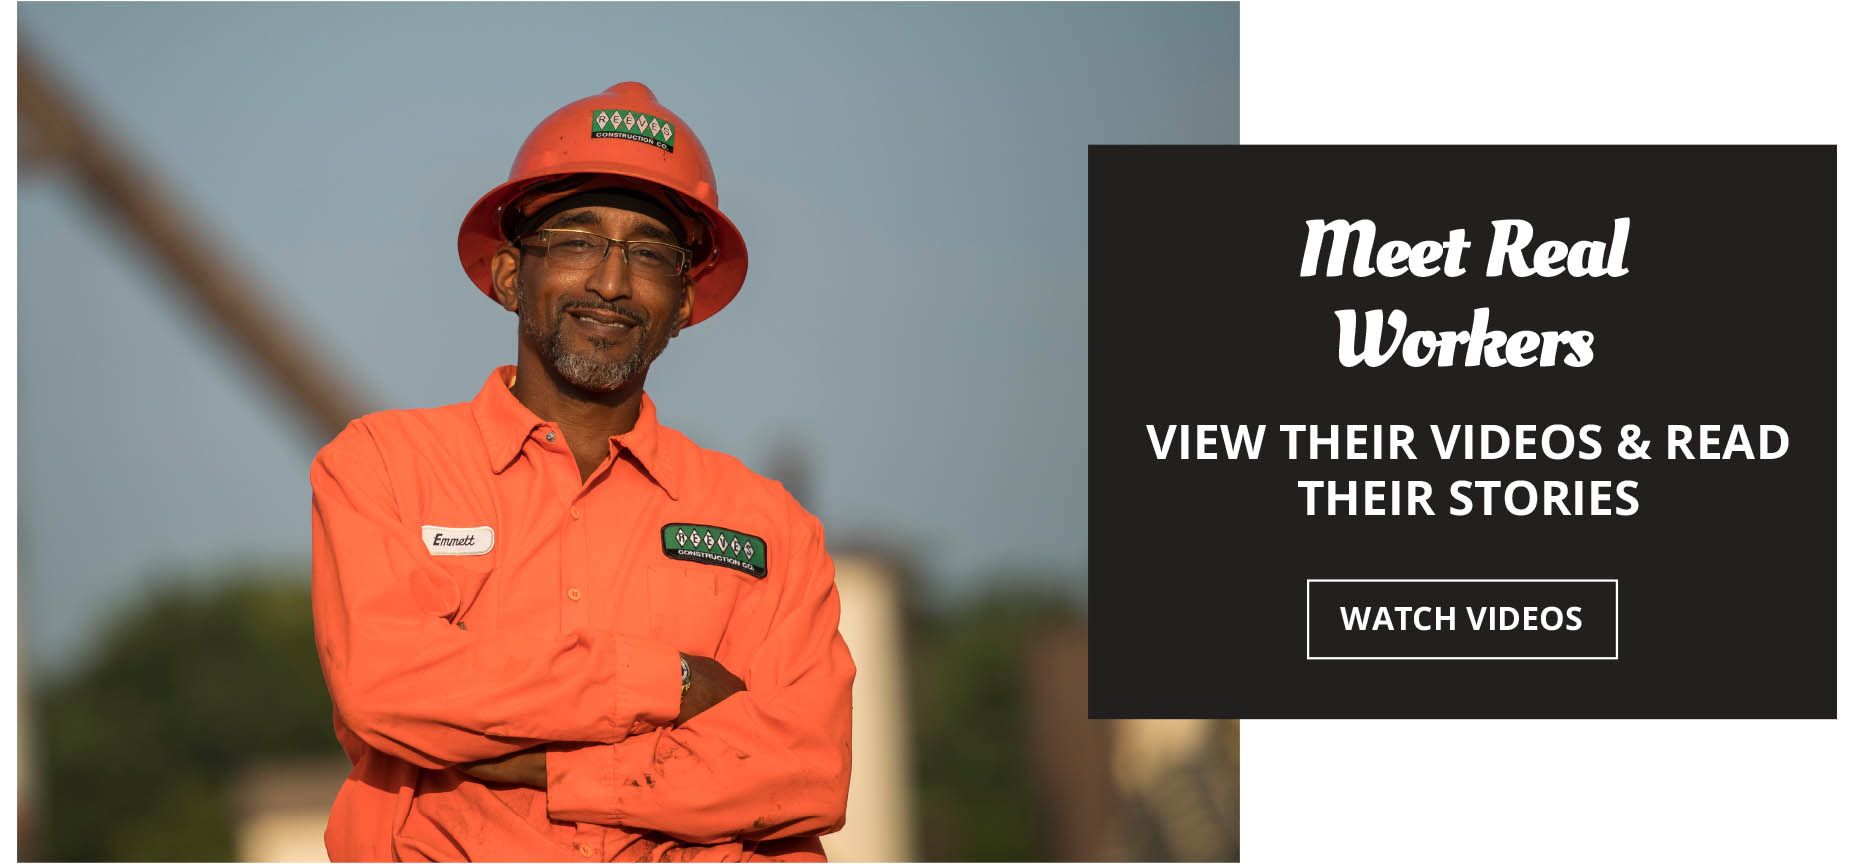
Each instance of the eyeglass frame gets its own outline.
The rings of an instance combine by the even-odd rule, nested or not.
[[[515,241],[516,246],[529,246],[543,235],[552,232],[560,232],[586,235],[606,241],[598,261],[585,270],[596,269],[604,263],[613,247],[618,246],[621,250],[621,260],[629,269],[629,249],[632,244],[648,244],[675,249],[682,253],[682,262],[670,275],[686,275],[695,262],[695,250],[660,240],[633,240],[614,238],[586,230],[573,228],[540,228]],[[544,241],[542,248],[549,251],[550,246]],[[549,257],[544,254],[542,259]]]

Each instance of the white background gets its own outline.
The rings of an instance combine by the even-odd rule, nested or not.
[[[1855,860],[1848,829],[1855,816],[1855,769],[1847,720],[1837,721],[1507,721],[1246,721],[1243,736],[1243,853],[1250,864],[1295,861],[1474,861]],[[1849,141],[1850,29],[1827,4],[1346,3],[1251,0],[1242,9],[1242,138],[1248,143],[1841,143]],[[0,488],[15,486],[15,401],[0,399]],[[9,858],[15,839],[11,795],[0,795],[0,856]],[[15,498],[0,499],[0,548],[15,550]],[[15,261],[14,211],[0,212],[0,244]],[[1847,188],[1838,188],[1838,247],[1848,250]],[[1838,533],[1845,536],[1850,512],[1838,462]],[[1850,621],[1850,600],[1838,549],[1839,618]],[[0,350],[0,380],[17,382],[15,353]],[[1846,707],[1850,659],[1839,645],[1840,702]],[[15,333],[15,303],[0,303],[0,332]],[[2,591],[0,620],[15,621],[16,593]],[[1850,382],[1849,348],[1838,340],[1838,378]],[[0,639],[0,664],[13,669],[15,647]],[[12,43],[14,18],[0,18],[0,35]],[[1839,409],[1840,449],[1851,425]],[[1848,304],[1840,305],[1837,329],[1847,331]]]
[[[1245,721],[1242,738],[1242,853],[1246,864],[1298,861],[1855,861],[1855,773],[1849,719],[1834,721]],[[1849,144],[1851,29],[1831,4],[1465,3],[1251,1],[1241,6],[1241,137],[1244,144],[1687,144]],[[1851,514],[1842,460],[1838,460],[1838,615],[1852,620],[1842,553]],[[1848,244],[1846,163],[1838,153],[1838,285],[1843,284]],[[1849,717],[1847,642],[1838,640],[1839,716]],[[1745,285],[1749,301],[1782,302],[1782,286]],[[1847,399],[1838,398],[1838,453],[1848,441]],[[1838,338],[1838,379],[1851,382],[1849,345]],[[1838,308],[1838,332],[1847,334],[1851,303]],[[1483,183],[1497,178],[1439,177],[1438,183]]]

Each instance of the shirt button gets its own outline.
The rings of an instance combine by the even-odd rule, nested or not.
[[[554,432],[550,431],[545,434],[545,440],[549,442],[553,442],[557,436]],[[582,849],[588,848],[583,846],[582,846]]]
[[[582,516],[576,505],[575,507],[570,508],[570,514],[572,518],[577,520]]]
[[[570,600],[577,601],[581,599],[581,591],[577,588],[571,588],[567,593]]]
[[[594,854],[594,850],[590,845],[582,843],[577,845],[576,849],[583,857],[592,857]]]

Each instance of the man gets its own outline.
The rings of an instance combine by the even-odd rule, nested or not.
[[[841,828],[849,782],[852,660],[837,630],[839,604],[820,526],[781,486],[661,425],[644,387],[651,363],[679,331],[716,313],[740,290],[748,258],[738,230],[717,210],[714,177],[703,146],[642,84],[624,83],[555,111],[527,137],[507,181],[484,196],[465,217],[458,244],[465,271],[482,291],[518,317],[517,364],[495,370],[472,401],[437,408],[379,412],[356,420],[319,452],[312,467],[313,594],[317,647],[335,711],[335,733],[355,766],[335,801],[324,839],[333,860],[823,860],[819,835]]]

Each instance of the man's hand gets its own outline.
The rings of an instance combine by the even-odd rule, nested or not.
[[[690,668],[691,685],[682,697],[680,713],[674,721],[675,725],[681,726],[692,718],[735,693],[746,689],[744,683],[717,661],[711,658],[686,655],[682,655]]]
[[[459,765],[458,770],[483,782],[522,785],[547,789],[547,774],[545,753],[540,750],[530,750],[495,759]]]

